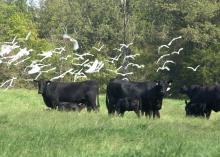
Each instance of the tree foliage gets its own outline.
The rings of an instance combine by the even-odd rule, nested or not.
[[[135,73],[130,79],[135,80],[173,79],[177,90],[182,84],[212,84],[219,81],[220,65],[220,24],[219,20],[220,14],[220,2],[217,0],[199,0],[195,1],[189,0],[126,0],[126,11],[123,5],[123,1],[109,0],[44,0],[40,1],[40,7],[32,6],[28,5],[26,1],[5,1],[1,0],[0,7],[0,42],[11,40],[16,36],[22,39],[29,31],[33,32],[29,42],[23,42],[23,45],[35,49],[33,56],[49,49],[62,45],[66,47],[65,55],[76,53],[90,52],[99,59],[104,61],[109,56],[114,57],[120,53],[112,49],[119,48],[124,41],[127,43],[134,42],[130,49],[129,53],[134,54],[141,54],[137,58],[135,62],[146,65],[144,69],[131,68]],[[158,67],[155,63],[158,58],[163,54],[169,53],[180,48],[184,50],[178,55],[173,55],[169,58],[175,61],[177,65],[170,65],[171,71],[163,71],[156,73]],[[91,74],[88,78],[94,78],[99,80],[103,84],[115,75],[106,70],[102,70],[101,73]],[[59,64],[59,58],[49,60],[61,71],[74,67],[73,64],[78,62],[75,60],[70,60],[63,63]],[[77,52],[72,49],[72,45],[63,41],[62,34],[67,33],[72,37],[78,40],[80,48]],[[158,55],[158,47],[163,44],[167,44],[172,39],[178,36],[184,37],[171,45],[169,49],[165,49]],[[121,60],[115,64],[105,63],[106,69],[115,69],[121,65]],[[200,65],[199,71],[194,72],[186,68],[188,66],[196,66]],[[101,52],[95,51],[92,47],[100,47],[103,43],[105,46]],[[124,25],[124,20],[126,20],[126,25]],[[71,79],[71,76],[65,79]]]

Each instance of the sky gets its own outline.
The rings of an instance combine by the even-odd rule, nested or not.
[[[32,2],[33,1],[33,2],[36,7],[39,7],[39,2],[40,0],[28,0],[28,3]]]

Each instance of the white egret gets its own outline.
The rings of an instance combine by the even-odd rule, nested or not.
[[[170,54],[164,54],[166,55],[162,55],[157,61],[156,63],[157,65],[160,61],[161,60],[165,57],[170,56]]]
[[[99,53],[101,50],[104,46],[104,43],[100,48],[92,47],[94,49],[98,51]]]
[[[119,55],[112,58],[113,57],[107,57],[111,60],[105,60],[108,62],[112,63],[112,64],[116,61],[118,61],[122,54],[123,53],[119,54]]]
[[[198,70],[197,69],[201,66],[199,65],[198,64],[195,68],[191,67],[186,67],[189,69],[193,70],[194,72]]]
[[[181,48],[177,51],[175,51],[170,54],[174,55],[175,54],[179,55],[182,50],[184,49],[182,48]]]
[[[168,46],[171,46],[172,42],[174,42],[174,41],[182,38],[182,36],[178,36],[180,37],[173,38],[168,44]]]

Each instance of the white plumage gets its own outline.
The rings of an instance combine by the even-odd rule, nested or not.
[[[112,58],[113,57],[107,57],[111,60],[105,60],[108,62],[112,63],[112,64],[116,61],[118,61],[122,54],[123,53],[119,54],[119,55]]]
[[[92,73],[99,72],[102,68],[104,65],[104,63],[102,61],[100,62],[96,59],[92,65],[89,69],[84,72],[87,73]]]
[[[24,56],[28,56],[29,55],[31,51],[34,51],[32,49],[28,50],[25,46],[25,48],[21,49],[20,50],[17,54],[6,58],[11,58],[8,62],[8,64],[10,64],[16,61]]]
[[[175,54],[179,55],[182,50],[184,49],[182,48],[181,48],[177,51],[175,51],[170,54],[174,55]]]
[[[99,53],[101,50],[104,46],[104,43],[100,48],[93,47],[93,49],[97,50]]]
[[[194,72],[198,70],[197,69],[201,66],[199,65],[198,64],[195,68],[191,67],[186,67],[189,69],[193,70]]]
[[[182,36],[178,36],[180,37],[173,38],[168,44],[168,46],[171,46],[172,42],[174,42],[174,41],[182,38]]]
[[[164,66],[168,63],[172,63],[175,64],[175,62],[171,60],[168,60],[164,62],[163,66],[158,68],[157,71],[158,73],[160,69],[161,70],[165,70],[170,71],[170,68],[168,66]]]
[[[5,44],[1,45],[0,57],[4,57],[4,56],[9,54],[10,53],[14,50],[20,47],[20,46],[17,45],[17,43],[13,43],[12,45]]]
[[[5,91],[6,90],[11,87],[14,87],[12,85],[14,81],[14,80],[18,79],[16,77],[12,77],[12,79],[10,79],[2,83],[1,82],[0,88],[4,87],[5,85],[9,83],[10,84],[6,87]]]
[[[137,67],[139,69],[146,67],[143,65],[141,65],[133,63],[128,63],[125,68],[126,69],[130,66]]]
[[[162,55],[157,61],[156,63],[157,65],[160,61],[161,60],[165,57],[170,56],[170,54],[164,54],[166,55]]]
[[[81,59],[82,60],[86,59],[83,57],[88,56],[94,56],[94,55],[88,52],[89,53],[80,54],[82,55],[75,53],[74,54],[78,57],[73,59],[80,60]]]
[[[160,51],[163,47],[168,48],[170,47],[167,45],[161,45],[160,47],[159,45],[158,52],[159,55]]]

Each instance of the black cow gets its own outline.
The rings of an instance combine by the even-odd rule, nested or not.
[[[206,117],[208,118],[206,114],[206,104],[197,103],[187,102],[187,100],[185,100],[186,107],[185,105],[186,116],[191,116],[200,117],[198,116],[202,117]]]
[[[99,95],[99,89],[97,81],[93,80],[91,80],[80,82],[71,82],[67,83],[61,82],[54,82],[42,80],[38,80],[40,81],[34,81],[38,83],[38,94],[42,94],[44,102],[45,102],[46,106],[55,109],[58,107],[61,102],[80,103],[82,103],[86,105],[88,111],[91,111],[92,109],[97,111],[99,107],[99,98],[98,93]],[[97,100],[98,106],[96,103],[96,98]]]
[[[151,117],[153,113],[153,118],[157,117],[160,118],[160,114],[159,110],[162,108],[162,104],[163,98],[165,95],[170,89],[171,83],[173,81],[164,82],[166,81],[156,81],[156,83],[154,82],[148,83],[148,87],[147,90],[145,90],[142,96],[143,105],[142,106],[142,115],[143,115]]]
[[[142,113],[148,114],[151,118],[151,114],[149,114],[151,111],[156,114],[153,115],[160,117],[159,116],[159,110],[161,109],[162,101],[163,98],[166,92],[166,91],[171,84],[171,81],[164,82],[160,81],[156,81],[152,82],[151,81],[147,82],[138,82],[121,80],[115,79],[111,79],[107,86],[106,99],[106,104],[108,111],[109,114],[114,114],[116,109],[115,108],[117,101],[121,98],[130,97],[134,98],[139,99],[140,103],[142,107]]]
[[[58,110],[63,111],[79,111],[79,112],[86,107],[86,105],[82,103],[76,103],[64,102],[60,102],[58,106],[57,105]]]
[[[126,98],[121,98],[117,101],[116,106],[116,111],[119,115],[123,116],[126,110],[127,111],[134,111],[137,115],[139,118],[140,116],[141,105],[139,99],[128,97],[124,97]]]
[[[201,104],[203,109],[204,107],[204,113],[208,119],[210,117],[211,113],[212,110],[216,112],[220,111],[220,85],[207,86],[203,86],[193,85],[188,88],[186,87],[185,86],[183,91],[181,88],[181,93],[183,93],[187,95],[190,99],[190,102],[198,107],[199,107]]]
[[[185,94],[189,97],[190,101],[196,94],[197,96],[197,93],[201,90],[201,86],[199,85],[191,85],[190,87],[184,86],[180,88],[180,92],[181,94]]]

